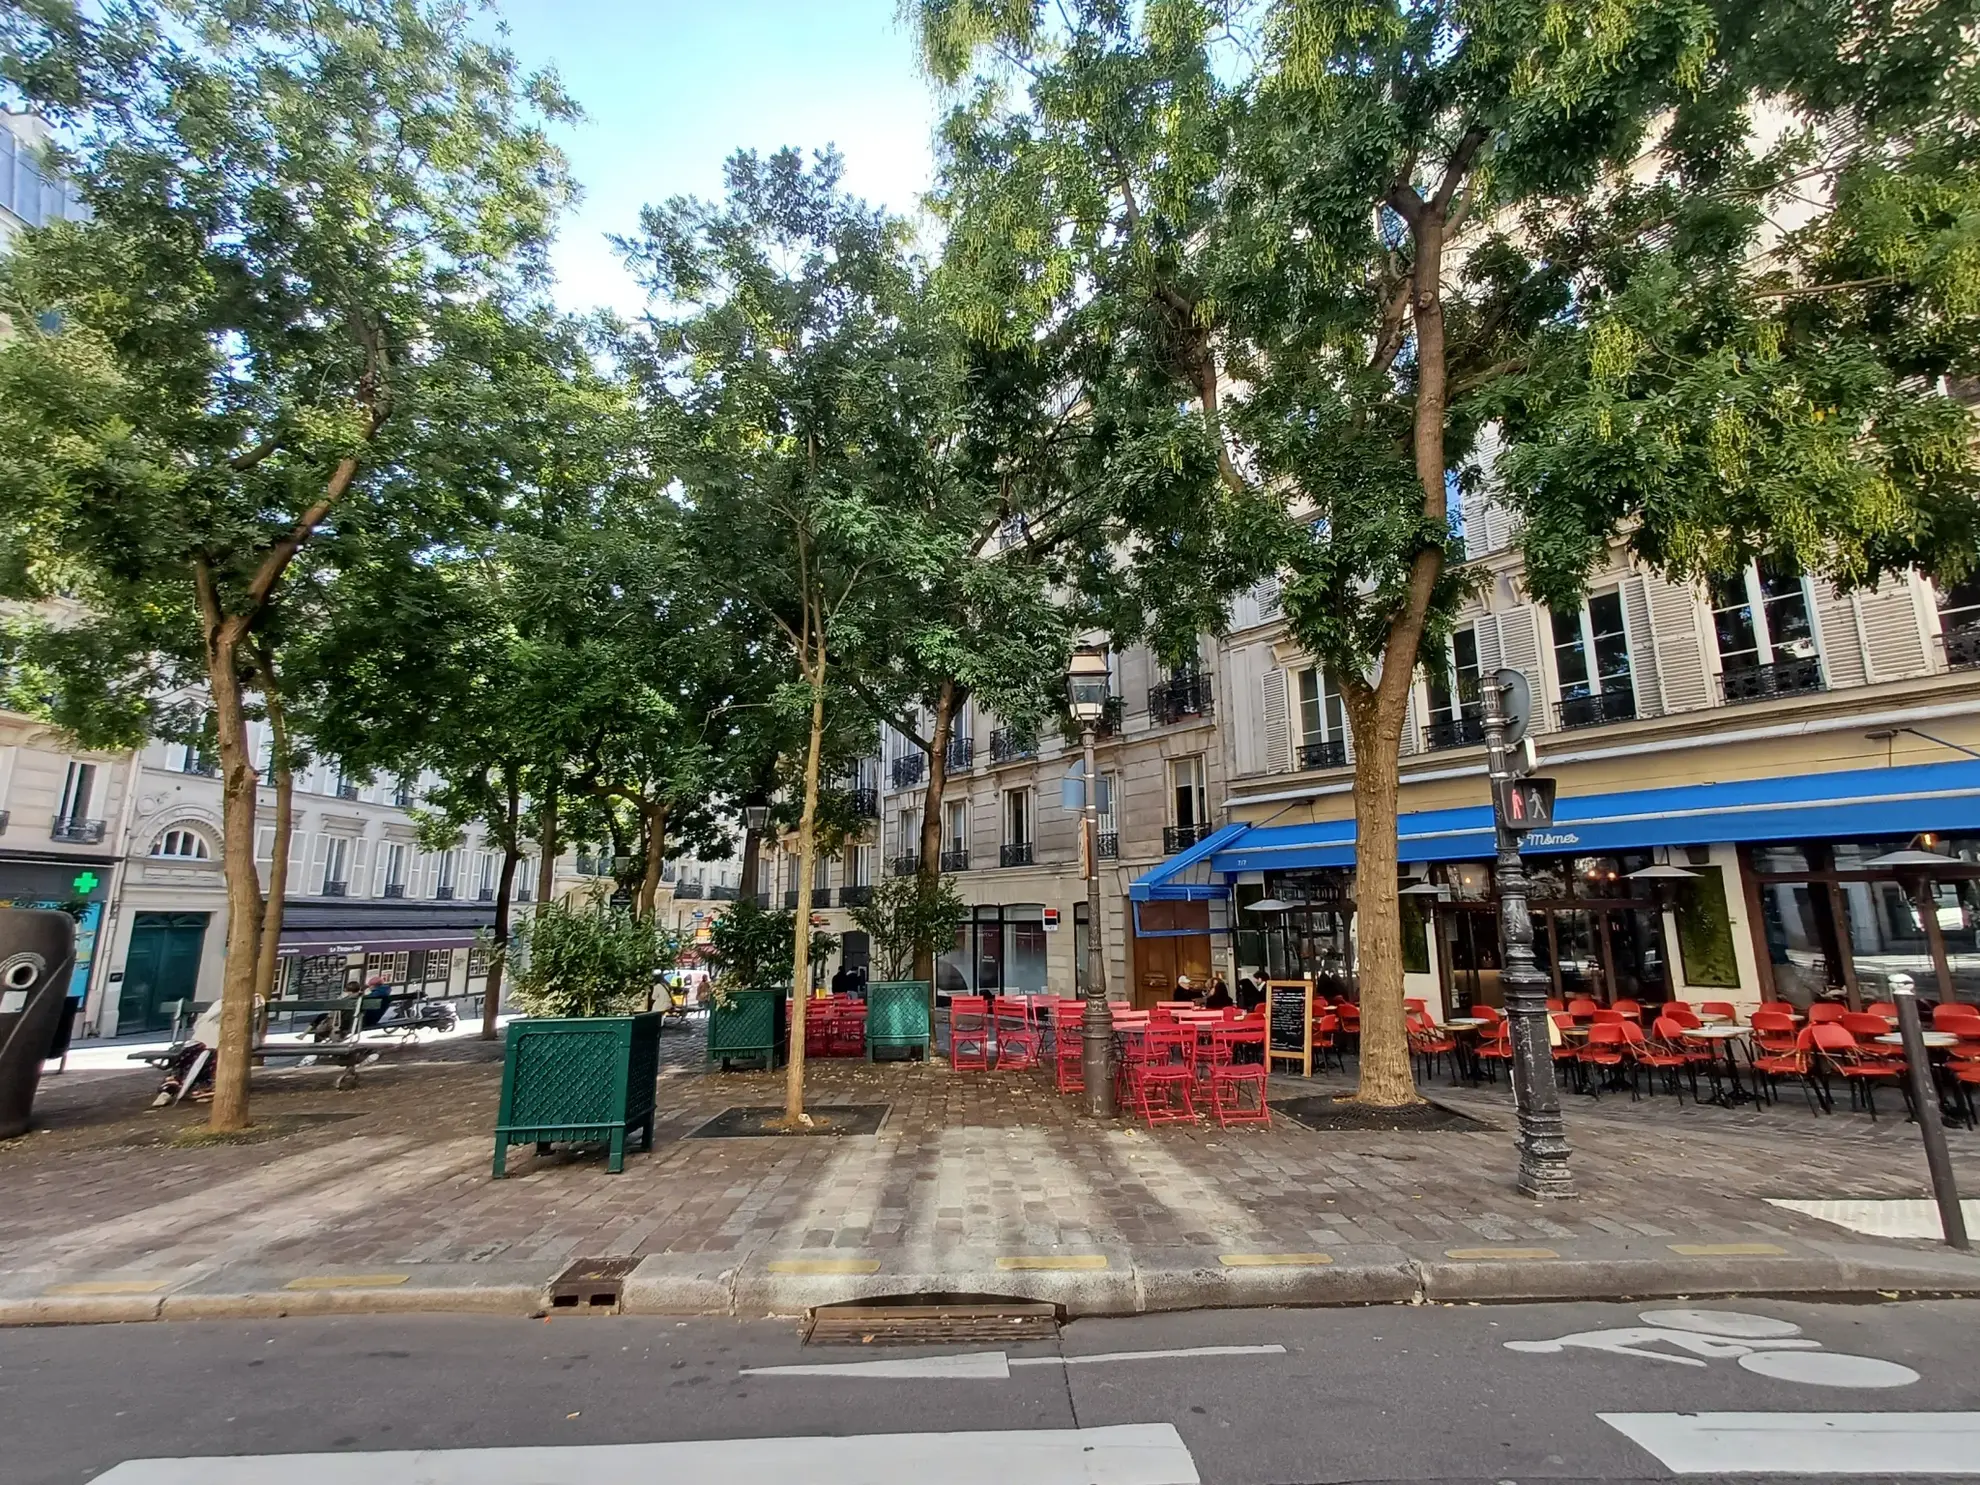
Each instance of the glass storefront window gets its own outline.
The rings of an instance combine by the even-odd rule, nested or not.
[[[1812,868],[1808,853],[1802,846],[1790,844],[1784,845],[1767,844],[1753,846],[1752,857],[1755,871],[1762,875],[1807,873]]]
[[[1832,971],[1825,945],[1824,925],[1818,915],[1826,916],[1826,903],[1821,900],[1820,888],[1805,882],[1768,882],[1759,886],[1764,931],[1778,997],[1805,1009],[1813,1000],[1824,998],[1832,983]]]
[[[1839,888],[1845,907],[1849,945],[1859,989],[1866,1001],[1887,999],[1889,975],[1902,972],[1912,977],[1917,992],[1931,998],[1937,995],[1936,971],[1927,934],[1916,904],[1897,881],[1844,881]],[[1948,913],[1956,920],[1960,917],[1956,893],[1949,892],[1950,906],[1940,914],[1943,923]]]
[[[1003,992],[1009,994],[1042,994],[1046,987],[1047,941],[1042,907],[1027,905],[1005,909],[1003,966],[1005,975]]]
[[[1936,884],[1939,903],[1939,920],[1952,978],[1955,999],[1965,1002],[1980,1002],[1980,881],[1968,880]]]

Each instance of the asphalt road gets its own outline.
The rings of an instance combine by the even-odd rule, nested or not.
[[[1320,1482],[1597,1480],[1805,1478],[1825,1471],[1863,1480],[1980,1475],[1980,1412],[1973,1344],[1980,1301],[1839,1306],[1751,1300],[1672,1305],[1579,1304],[1217,1312],[1075,1322],[1055,1341],[990,1347],[803,1347],[791,1322],[585,1318],[532,1321],[456,1316],[157,1324],[0,1331],[0,1480],[9,1485],[249,1485],[695,1485],[891,1485],[938,1480],[943,1485],[1316,1485]],[[919,1375],[782,1373],[764,1368],[875,1365]]]

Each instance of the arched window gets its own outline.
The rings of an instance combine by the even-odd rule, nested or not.
[[[187,829],[171,829],[162,833],[155,842],[150,853],[153,857],[189,860],[208,860],[210,854],[204,839],[196,833]]]

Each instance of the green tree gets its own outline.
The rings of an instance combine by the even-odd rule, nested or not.
[[[919,875],[888,878],[876,886],[869,900],[849,912],[854,922],[868,933],[883,982],[922,978],[920,966],[942,947],[953,943],[958,930],[968,919],[969,907],[962,902],[953,882],[943,877],[931,882]]]
[[[574,112],[550,76],[524,74],[509,53],[481,39],[466,6],[450,0],[130,0],[104,8],[47,0],[0,15],[0,78],[68,141],[55,166],[76,182],[93,218],[25,234],[0,273],[0,304],[17,332],[0,351],[6,410],[0,430],[0,570],[15,597],[68,591],[96,615],[161,614],[179,622],[178,653],[195,653],[214,707],[224,794],[224,859],[230,909],[213,1127],[229,1131],[246,1125],[251,1000],[261,935],[252,845],[258,789],[245,731],[257,646],[273,642],[269,617],[313,547],[349,528],[389,525],[443,536],[480,497],[476,417],[488,379],[486,329],[541,277],[548,233],[569,192],[562,160],[542,134],[542,120]]]
[[[1621,531],[1655,564],[1694,574],[1745,550],[1789,551],[1809,569],[1856,582],[1895,562],[1957,570],[1972,552],[1971,423],[1888,342],[1856,334],[1843,361],[1811,339],[1802,382],[1773,370],[1781,320],[1878,310],[1887,283],[1822,293],[1767,255],[1766,213],[1815,178],[1801,173],[1815,145],[1860,156],[1885,239],[1849,231],[1854,257],[1817,226],[1792,235],[1803,257],[1867,279],[1914,272],[1947,293],[1970,279],[1959,215],[1967,124],[1928,125],[1973,87],[1959,2],[1870,15],[1840,0],[1776,9],[1732,0],[1663,0],[1577,12],[1500,0],[1261,0],[1254,4],[1072,0],[1052,11],[973,0],[923,0],[917,8],[931,71],[968,88],[946,125],[942,192],[957,315],[981,339],[1009,348],[1075,346],[1102,459],[1113,469],[1166,468],[1220,483],[1233,532],[1263,530],[1260,502],[1284,509],[1279,561],[1289,624],[1342,692],[1354,741],[1362,1100],[1386,1105],[1415,1098],[1404,1039],[1397,873],[1397,758],[1418,656],[1441,647],[1469,579],[1449,493],[1488,476],[1475,454],[1478,430],[1496,417],[1512,447],[1500,471],[1521,511],[1531,569],[1547,591],[1572,591],[1598,543]],[[1875,168],[1913,155],[1933,154],[1930,180],[1895,189]],[[1793,116],[1785,148],[1760,125],[1765,104],[1780,99]],[[1188,427],[1149,406],[1187,403]],[[1971,313],[1954,291],[1944,313]]]

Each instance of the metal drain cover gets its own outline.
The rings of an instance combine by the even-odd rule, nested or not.
[[[639,1263],[636,1257],[577,1259],[549,1285],[549,1309],[552,1314],[616,1315],[620,1314],[625,1276]]]
[[[1056,1335],[1059,1321],[1057,1305],[1042,1302],[1002,1301],[983,1303],[924,1304],[849,1304],[818,1307],[808,1312],[803,1339],[810,1344],[885,1345],[948,1344],[1050,1339]]]

